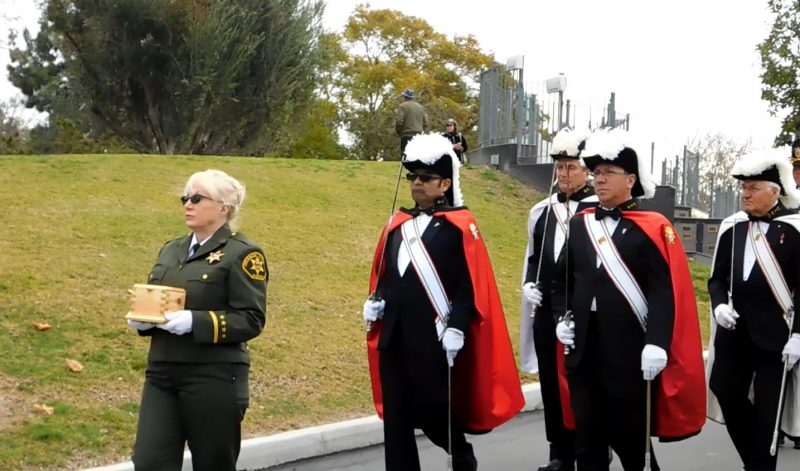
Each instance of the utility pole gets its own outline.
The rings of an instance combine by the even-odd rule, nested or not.
[[[611,92],[610,99],[608,107],[607,125],[611,127],[612,129],[616,128],[616,121],[615,98],[615,92]]]

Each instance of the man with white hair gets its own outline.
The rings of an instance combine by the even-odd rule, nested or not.
[[[533,206],[528,217],[528,242],[523,266],[522,307],[520,330],[520,354],[523,372],[538,373],[544,409],[546,438],[550,445],[548,464],[538,467],[538,471],[574,471],[574,432],[566,428],[563,413],[564,407],[569,408],[569,404],[562,404],[558,376],[559,362],[563,363],[563,355],[557,355],[560,350],[555,334],[556,323],[551,303],[551,288],[557,264],[564,263],[564,249],[568,234],[567,230],[570,217],[585,208],[596,206],[597,200],[593,189],[588,183],[588,170],[579,157],[590,132],[564,129],[554,136],[551,154],[554,164],[558,191]]]
[[[638,197],[652,197],[655,189],[645,164],[628,142],[627,133],[620,131],[598,132],[590,136],[581,155],[594,177],[594,188],[599,200],[598,208],[585,210],[571,219],[565,276],[557,272],[553,286],[553,307],[564,315],[556,328],[557,337],[568,349],[566,372],[576,426],[576,455],[579,471],[608,470],[608,445],[613,448],[626,471],[641,470],[652,453],[648,438],[652,435],[671,440],[678,440],[698,433],[705,421],[705,386],[701,343],[694,292],[685,252],[672,225],[662,214],[638,209]],[[660,469],[653,455],[650,465],[653,471]]]
[[[746,471],[771,471],[776,469],[777,456],[770,453],[781,400],[781,386],[786,374],[794,385],[787,388],[793,394],[786,398],[783,428],[789,436],[796,436],[800,427],[800,408],[797,395],[800,378],[795,367],[800,355],[800,323],[794,322],[793,315],[800,296],[800,218],[796,213],[800,200],[792,175],[792,165],[785,159],[785,149],[754,153],[733,166],[732,176],[741,181],[743,211],[726,218],[722,223],[715,250],[712,273],[708,285],[715,322],[712,326],[713,357],[711,359],[709,386],[715,397],[730,436]],[[709,415],[713,418],[716,404],[712,400]]]

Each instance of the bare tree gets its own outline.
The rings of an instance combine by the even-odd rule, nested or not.
[[[707,208],[711,213],[712,194],[722,187],[729,187],[732,183],[730,172],[734,164],[744,155],[750,152],[752,143],[750,139],[740,142],[721,133],[708,133],[704,135],[692,138],[687,145],[688,150],[697,154],[700,160],[700,174],[699,197],[700,207]]]

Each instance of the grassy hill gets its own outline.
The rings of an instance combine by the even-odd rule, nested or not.
[[[246,183],[248,191],[241,231],[266,250],[270,271],[266,331],[250,344],[253,366],[251,374],[251,405],[244,423],[245,438],[373,413],[364,348],[364,334],[360,311],[367,292],[369,266],[381,225],[388,219],[398,163],[231,158],[93,155],[89,156],[0,157],[0,197],[6,206],[0,227],[0,341],[0,469],[73,469],[128,459],[134,436],[148,343],[126,326],[123,316],[128,309],[127,288],[144,281],[162,243],[186,233],[178,197],[189,174],[208,168],[221,168]],[[518,343],[518,293],[527,211],[541,197],[506,175],[483,168],[467,168],[461,173],[466,204],[474,211],[489,248],[515,347]],[[401,183],[399,205],[411,205],[406,182]],[[85,366],[82,372],[72,373],[64,360],[75,359]],[[37,403],[55,408],[52,416],[34,413]],[[48,322],[53,328],[42,332],[33,329],[32,322]],[[698,271],[697,286],[704,288],[706,275]]]
[[[398,167],[396,163],[141,156],[0,157],[0,196],[7,206],[0,230],[0,326],[5,333],[0,338],[0,399],[4,413],[0,420],[0,469],[67,468],[127,459],[133,440],[148,343],[126,327],[122,317],[128,309],[127,288],[145,279],[162,243],[185,233],[178,196],[188,175],[200,169],[221,168],[245,182],[248,189],[241,230],[266,250],[270,271],[267,330],[252,343],[251,407],[244,425],[247,437],[372,413],[360,310],[367,291],[369,265],[381,226],[388,216]],[[510,318],[512,338],[516,338],[515,310],[527,208],[538,196],[508,177],[489,170],[473,168],[464,170],[463,190],[487,240]],[[55,407],[54,415],[37,415],[32,411],[35,403]],[[65,367],[65,359],[79,360],[86,369],[74,374]],[[399,204],[409,205],[408,185],[402,182]],[[32,322],[47,322],[53,327],[46,332],[35,331]]]

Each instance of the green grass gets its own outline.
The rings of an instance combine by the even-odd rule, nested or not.
[[[397,163],[176,156],[95,156],[0,157],[0,196],[6,205],[0,228],[0,355],[0,469],[72,469],[127,460],[133,443],[148,343],[126,327],[123,316],[128,309],[127,288],[144,281],[162,243],[186,233],[178,199],[187,176],[200,169],[221,168],[246,183],[248,192],[241,231],[266,251],[270,270],[266,330],[252,342],[251,405],[243,425],[246,438],[373,413],[365,353],[361,306],[368,292],[368,272],[380,229],[388,217],[397,174]],[[502,297],[513,344],[518,345],[519,287],[528,208],[542,197],[506,175],[484,168],[466,168],[462,172],[462,190],[486,240]],[[86,366],[81,374],[68,371],[63,362],[70,357]],[[36,403],[55,407],[55,414],[41,417],[31,410]],[[707,274],[700,272],[695,281],[702,304]],[[411,205],[406,182],[401,183],[399,205]],[[34,331],[31,322],[48,322],[53,329],[43,332]]]

